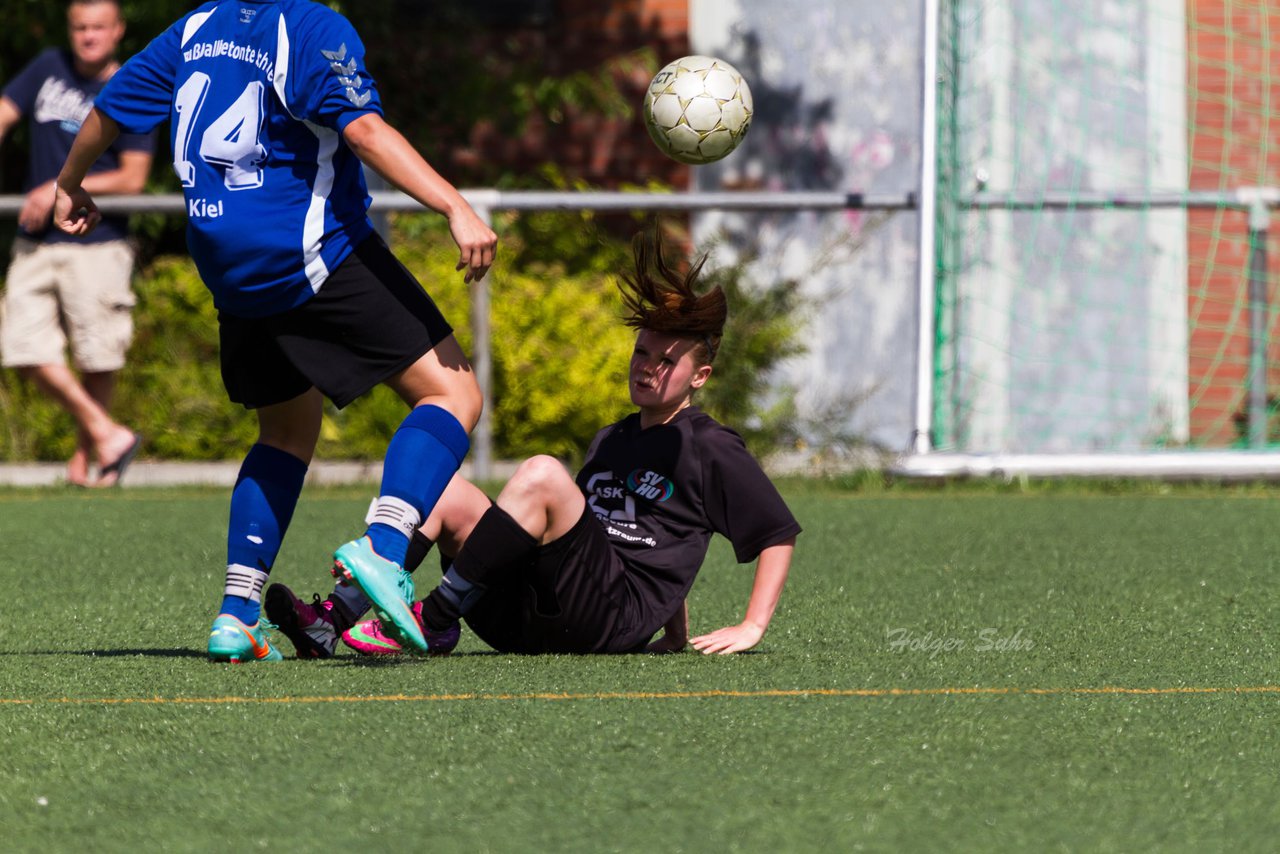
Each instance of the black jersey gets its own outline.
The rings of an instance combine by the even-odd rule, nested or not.
[[[802,529],[739,435],[696,407],[687,407],[667,423],[641,430],[639,414],[634,414],[598,432],[592,443],[576,481],[627,569],[626,578],[637,623],[661,626],[676,612],[686,596],[705,557],[712,533],[720,533],[731,542],[739,563],[753,561],[762,550],[796,536]]]

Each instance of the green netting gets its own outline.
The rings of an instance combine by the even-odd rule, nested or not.
[[[1141,0],[955,0],[943,3],[940,39],[938,248],[934,447],[975,452],[1087,452],[1240,446],[1248,439],[1250,356],[1250,221],[1236,191],[1279,183],[1269,103],[1280,60],[1270,34],[1280,34],[1280,8],[1262,2]],[[1255,308],[1275,339],[1274,293],[1269,304]]]

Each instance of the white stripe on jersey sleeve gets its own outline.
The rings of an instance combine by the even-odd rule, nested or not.
[[[289,70],[290,52],[290,41],[284,16],[281,12],[278,22],[278,30],[273,82],[273,87],[283,107],[292,118],[297,119],[290,109],[286,93],[286,87]]]
[[[303,233],[303,248],[306,274],[313,290],[318,291],[330,273],[321,254],[327,204],[332,190],[335,173],[333,159],[338,146],[338,132],[306,121],[306,125],[318,138],[317,171],[312,189],[311,200],[304,222]]]
[[[189,17],[185,25],[181,43],[181,47],[185,47],[188,42],[203,25],[214,13],[215,9],[207,12],[194,14]]]

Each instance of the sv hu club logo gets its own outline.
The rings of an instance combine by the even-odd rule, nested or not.
[[[628,490],[639,497],[652,501],[662,502],[668,500],[674,492],[674,488],[671,482],[664,476],[656,472],[638,469],[627,475],[626,484]]]

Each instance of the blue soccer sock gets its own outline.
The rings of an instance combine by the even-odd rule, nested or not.
[[[423,405],[412,410],[391,439],[384,462],[382,484],[373,519],[366,533],[376,554],[403,566],[412,534],[429,513],[458,469],[469,447],[469,439],[460,422],[449,411],[434,405]]]
[[[259,443],[251,448],[242,465],[232,493],[227,543],[227,573],[223,600],[220,613],[229,614],[250,625],[258,621],[262,589],[273,565],[297,503],[308,467],[302,460],[284,451]]]

